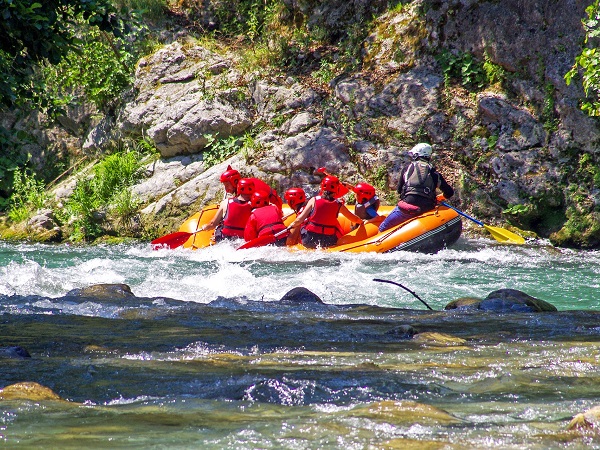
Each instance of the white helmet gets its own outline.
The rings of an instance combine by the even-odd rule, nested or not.
[[[420,143],[416,145],[408,152],[413,158],[423,157],[426,158],[430,158],[432,153],[432,148],[430,144],[424,143]]]

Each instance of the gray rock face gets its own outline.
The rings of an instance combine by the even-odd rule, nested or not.
[[[229,84],[241,75],[230,69],[230,62],[223,59],[201,47],[184,48],[181,44],[176,42],[158,51],[138,64],[135,87],[138,93],[134,101],[127,105],[122,113],[120,126],[124,132],[144,133],[152,139],[163,157],[167,158],[178,155],[198,153],[209,143],[209,136],[217,136],[222,138],[243,133],[251,124],[250,114],[243,102],[246,93],[233,88],[220,90],[216,97],[208,91],[217,83]]]

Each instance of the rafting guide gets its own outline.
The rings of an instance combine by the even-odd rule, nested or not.
[[[379,226],[379,231],[384,231],[421,214],[435,208],[437,200],[436,190],[440,189],[447,200],[454,195],[454,189],[448,184],[444,178],[433,166],[430,162],[432,151],[431,145],[426,143],[419,143],[408,152],[413,160],[406,165],[401,173],[397,190],[401,197],[396,207]]]

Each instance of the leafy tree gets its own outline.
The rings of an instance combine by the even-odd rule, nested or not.
[[[600,116],[600,50],[595,46],[589,46],[582,49],[581,54],[576,57],[575,62],[572,68],[565,76],[566,83],[569,84],[576,75],[581,74],[583,85],[587,98],[581,105],[581,109],[591,116]],[[586,32],[585,43],[589,44],[591,39],[600,37],[600,9],[599,0],[595,0],[591,5],[586,8],[587,18],[582,19],[582,23]]]
[[[118,22],[112,8],[110,0],[43,0],[43,2],[32,2],[25,0],[0,0],[0,74],[4,82],[0,85],[0,105],[9,106],[18,106],[35,94],[36,87],[32,81],[32,76],[38,64],[43,61],[56,65],[71,50],[77,48],[79,42],[75,21],[81,16],[89,24],[114,33],[119,33]]]

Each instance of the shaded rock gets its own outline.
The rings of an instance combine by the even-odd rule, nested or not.
[[[385,401],[375,402],[366,406],[358,407],[349,411],[349,415],[356,417],[362,417],[376,420],[380,420],[394,424],[410,424],[414,423],[427,424],[442,424],[446,425],[460,423],[460,420],[441,409],[429,405],[408,401],[395,401],[387,400]]]
[[[395,337],[399,339],[410,339],[416,334],[416,330],[410,325],[405,324],[394,328],[386,332],[385,334],[391,336]]]
[[[96,285],[92,285],[84,288],[80,288],[69,291],[65,296],[92,297],[102,299],[135,297],[128,285],[124,284],[98,284]]]
[[[325,303],[315,294],[306,288],[302,287],[296,287],[287,292],[280,300],[279,302],[283,304],[300,304],[304,303],[323,304]]]
[[[486,311],[507,312],[532,312],[557,311],[556,307],[549,303],[531,296],[521,291],[513,289],[502,289],[491,292],[480,304],[478,308]]]
[[[61,400],[60,396],[50,389],[36,382],[21,382],[7,386],[0,390],[0,400],[29,400],[33,401],[48,400]]]
[[[595,406],[588,410],[583,413],[580,413],[574,416],[570,422],[567,427],[568,430],[577,430],[584,431],[597,430],[598,426],[600,426],[600,406]]]
[[[31,356],[27,350],[20,346],[12,346],[8,347],[0,347],[0,358],[20,359],[31,358]]]
[[[462,309],[473,310],[478,309],[481,302],[481,299],[473,297],[464,297],[454,300],[447,304],[444,308],[445,310],[458,309]]]

